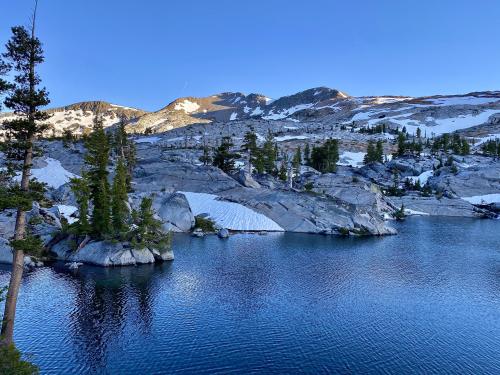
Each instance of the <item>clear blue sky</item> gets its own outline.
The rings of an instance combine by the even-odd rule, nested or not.
[[[274,98],[316,86],[329,86],[357,96],[366,95],[395,94],[418,96],[442,93],[463,93],[477,90],[500,89],[500,0],[342,0],[254,0],[250,1],[226,0],[142,0],[39,0],[38,33],[45,46],[46,62],[41,69],[44,83],[50,91],[53,107],[85,100],[99,99],[155,111],[179,96],[204,96],[225,91],[258,92]],[[10,34],[10,25],[27,24],[33,0],[0,0],[0,43],[4,45]]]

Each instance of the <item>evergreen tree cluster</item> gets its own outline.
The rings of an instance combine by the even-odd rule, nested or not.
[[[360,128],[358,133],[367,134],[377,134],[390,133],[391,128],[387,128],[385,123],[381,123],[383,124],[378,124],[374,126],[370,127],[370,126]]]
[[[481,148],[482,152],[486,155],[494,157],[500,157],[500,142],[499,138],[494,140],[489,140],[482,145]]]
[[[338,139],[329,139],[322,146],[313,147],[310,158],[310,166],[322,173],[328,173],[335,172],[337,168],[337,163],[339,160],[339,154]]]
[[[85,139],[84,143],[87,151],[84,158],[85,166],[82,172],[82,178],[75,178],[71,180],[71,188],[75,195],[79,212],[79,220],[69,228],[77,235],[86,235],[98,239],[129,241],[135,246],[140,247],[154,246],[156,248],[170,246],[170,235],[162,232],[162,223],[154,217],[154,212],[152,208],[152,199],[147,197],[143,198],[138,211],[131,210],[128,201],[128,192],[130,191],[133,168],[135,164],[135,147],[124,130],[123,122],[111,136],[105,133],[101,118],[97,115],[94,120],[93,131]],[[110,185],[108,167],[113,153],[116,160],[113,179]]]
[[[380,140],[375,143],[373,141],[369,141],[367,148],[367,152],[364,158],[364,164],[368,164],[376,162],[381,163],[385,162],[384,161],[384,155],[383,144],[381,140]]]
[[[235,169],[235,159],[239,158],[240,155],[231,151],[231,149],[234,145],[230,136],[226,136],[222,138],[221,143],[214,151],[212,161],[213,165],[219,168],[226,173],[232,173]]]
[[[438,137],[434,140],[431,146],[431,152],[435,154],[439,151],[441,151],[445,153],[452,152],[459,155],[468,155],[470,152],[470,147],[469,143],[466,139],[461,137],[458,133],[454,133],[451,135],[446,133]]]
[[[418,141],[414,138],[410,141],[406,132],[407,131],[403,131],[398,133],[397,142],[398,147],[396,155],[401,157],[407,153],[414,155],[419,155],[423,150],[423,145],[418,136]]]

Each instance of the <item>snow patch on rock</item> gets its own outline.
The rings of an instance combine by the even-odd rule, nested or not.
[[[219,226],[230,230],[245,231],[284,231],[284,229],[271,219],[244,206],[236,203],[218,200],[218,196],[214,194],[186,192],[178,192],[184,194],[194,215],[206,214]]]

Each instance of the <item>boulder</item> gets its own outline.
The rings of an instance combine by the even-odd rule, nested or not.
[[[174,260],[174,253],[172,249],[165,250],[161,250],[153,248],[154,249],[150,249],[150,250],[154,256],[157,261],[170,261]]]
[[[218,237],[222,239],[224,238],[228,238],[229,236],[229,231],[227,229],[223,228],[219,230],[217,234],[218,234]]]
[[[188,202],[184,195],[177,192],[166,197],[159,196],[161,197],[156,198],[154,203],[157,214],[164,223],[164,229],[168,231],[179,232],[189,232],[195,223],[195,219]]]
[[[131,251],[132,255],[135,260],[136,264],[145,264],[154,263],[155,261],[155,257],[153,253],[148,249],[147,248],[141,249],[135,249],[133,248],[129,251]]]
[[[261,186],[252,176],[249,172],[243,169],[241,169],[233,175],[233,179],[234,177],[239,183],[245,187],[252,188],[260,188]]]
[[[79,262],[103,266],[117,266],[132,265],[136,264],[136,260],[129,249],[125,249],[121,243],[113,243],[105,241],[97,241],[93,242],[90,242],[76,253],[66,251],[66,256],[65,260],[72,262]]]

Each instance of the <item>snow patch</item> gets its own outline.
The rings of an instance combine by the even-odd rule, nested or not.
[[[357,168],[363,166],[364,162],[364,158],[366,154],[365,152],[357,152],[345,151],[340,155],[338,165],[349,166]]]
[[[422,186],[424,186],[428,181],[428,179],[434,175],[434,171],[430,170],[422,173],[418,176],[414,176],[406,177],[410,180],[415,184],[418,180],[420,184]]]
[[[469,203],[477,205],[479,204],[483,204],[500,203],[500,193],[494,193],[496,194],[477,195],[479,196],[464,197],[460,198],[462,199],[469,202]]]
[[[186,99],[182,102],[180,102],[175,105],[174,109],[177,110],[182,110],[186,113],[190,113],[194,112],[200,108],[200,106],[196,103],[190,101]]]
[[[233,112],[230,117],[230,121],[233,121],[237,119],[238,118],[238,114],[235,112]]]
[[[309,139],[309,136],[301,135],[295,135],[297,136],[290,135],[287,135],[283,136],[274,137],[275,141],[280,142],[291,140],[302,140]]]
[[[194,215],[207,214],[219,226],[230,230],[247,231],[285,231],[277,223],[265,216],[237,203],[218,200],[219,196],[211,194],[188,192],[178,192],[184,194]]]
[[[149,143],[153,144],[161,140],[161,138],[156,136],[150,136],[152,137],[147,137],[139,138],[134,140],[136,144],[145,143]]]
[[[409,209],[405,209],[405,215],[412,216],[414,215],[427,216],[430,214],[425,212]]]
[[[274,113],[274,109],[270,111],[268,115],[262,117],[263,119],[270,120],[278,120],[283,119],[301,110],[312,108],[314,104],[310,103],[307,104],[300,104],[287,109],[282,110],[278,113]]]
[[[54,159],[50,158],[46,158],[45,161],[47,165],[41,168],[35,168],[31,170],[31,177],[36,179],[40,182],[46,183],[50,187],[56,189],[65,184],[69,182],[71,178],[80,178],[80,176],[74,174],[68,171],[64,168],[59,160]],[[21,181],[21,174],[19,173],[15,176],[14,181]]]
[[[61,216],[65,218],[68,222],[69,224],[73,224],[74,222],[78,221],[78,219],[71,216],[71,215],[77,211],[77,207],[68,205],[57,205],[58,210]]]

